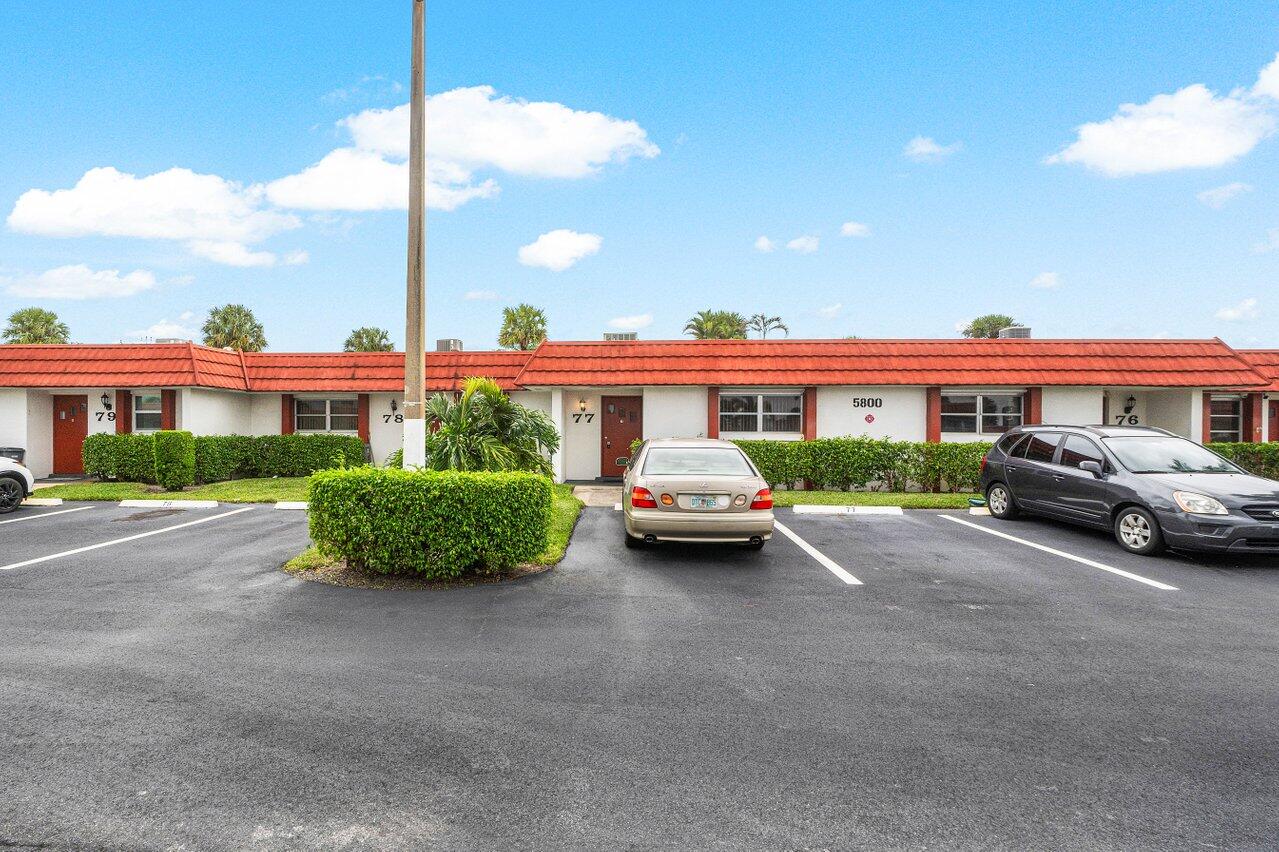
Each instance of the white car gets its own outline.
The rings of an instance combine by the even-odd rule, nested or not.
[[[0,457],[0,514],[6,514],[15,511],[23,500],[34,491],[34,478],[29,469],[22,464],[12,459],[5,457]]]

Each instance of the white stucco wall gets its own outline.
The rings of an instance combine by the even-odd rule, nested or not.
[[[52,442],[52,426],[53,412],[52,395],[46,392],[33,390],[28,392],[27,403],[27,424],[26,463],[36,477],[41,478],[49,476],[52,472],[53,449]]]
[[[275,393],[251,393],[250,398],[249,421],[249,435],[276,435],[281,433],[281,394]]]
[[[1133,393],[1139,399],[1140,415],[1139,424],[1165,429],[1193,440],[1202,440],[1202,391],[1189,389],[1171,390],[1137,391]],[[1126,396],[1116,394],[1119,399],[1111,398],[1111,424],[1115,423]]]
[[[178,427],[197,435],[252,435],[252,402],[249,394],[196,388],[183,388],[178,393],[179,412]]]
[[[1094,425],[1102,423],[1104,392],[1101,388],[1077,387],[1044,387],[1042,391],[1041,404],[1041,421],[1046,424],[1067,425]]]
[[[593,391],[576,391],[564,390],[563,395],[563,433],[561,437],[561,452],[563,456],[564,478],[570,480],[592,480],[600,476],[601,468],[600,393]],[[582,399],[586,401],[586,412],[582,412],[579,403]],[[590,414],[594,416],[574,418],[579,414]],[[624,449],[619,455],[627,453]]]
[[[908,441],[923,441],[926,437],[926,390],[922,387],[864,387],[841,386],[837,387],[818,387],[817,392],[817,437],[865,436]]]
[[[369,394],[369,440],[372,463],[381,467],[388,455],[403,446],[403,394],[381,393]],[[390,407],[393,400],[397,406],[393,413]]]
[[[541,411],[549,415],[552,410],[551,393],[547,391],[513,391],[508,394],[513,401],[527,408]]]
[[[24,389],[0,389],[0,447],[10,447],[26,449],[30,457],[28,445],[28,392]]]
[[[674,438],[705,437],[707,430],[707,404],[708,392],[705,386],[692,387],[647,387],[643,389],[643,438]]]

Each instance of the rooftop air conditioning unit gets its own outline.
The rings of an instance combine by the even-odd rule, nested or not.
[[[174,337],[162,337],[154,339],[155,344],[178,344],[191,342],[188,338]]]
[[[634,341],[638,340],[638,331],[627,331],[625,332],[604,332],[603,339],[606,341]]]
[[[458,352],[463,351],[463,342],[461,339],[449,338],[444,339],[437,339],[436,348],[436,352]]]
[[[999,339],[1027,339],[1031,338],[1031,327],[1015,325],[1009,326],[999,330],[998,335]]]

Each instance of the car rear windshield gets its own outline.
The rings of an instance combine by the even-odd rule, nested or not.
[[[644,475],[704,475],[753,476],[754,472],[742,452],[734,448],[714,447],[691,448],[655,447],[648,450],[643,469]]]
[[[1178,437],[1116,437],[1104,439],[1107,446],[1127,469],[1135,473],[1237,473],[1242,472],[1238,467],[1193,442]]]

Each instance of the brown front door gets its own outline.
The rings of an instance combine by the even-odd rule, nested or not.
[[[54,395],[53,400],[53,473],[58,474],[83,474],[82,446],[88,431],[88,398],[84,395]]]
[[[603,396],[601,400],[601,477],[623,477],[625,468],[616,464],[616,460],[621,457],[629,457],[631,443],[642,436],[642,396]]]

